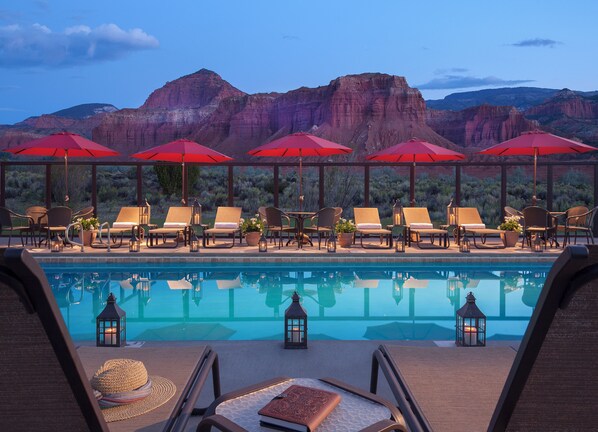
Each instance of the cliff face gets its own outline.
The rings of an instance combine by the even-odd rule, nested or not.
[[[505,140],[513,138],[525,131],[536,129],[538,126],[536,122],[526,119],[523,114],[512,107],[483,105],[456,112],[432,110],[428,110],[428,125],[438,133],[449,140],[460,144],[464,147],[485,148]]]

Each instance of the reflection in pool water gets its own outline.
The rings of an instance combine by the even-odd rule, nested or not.
[[[109,292],[115,293],[118,303],[127,313],[127,339],[132,340],[157,340],[282,339],[283,315],[296,289],[309,316],[309,335],[311,339],[452,340],[454,333],[455,312],[464,304],[467,293],[472,290],[480,308],[488,316],[488,339],[520,339],[524,332],[545,280],[549,267],[543,265],[531,266],[482,267],[402,265],[336,265],[302,266],[304,265],[260,267],[256,266],[146,266],[133,269],[121,267],[97,267],[97,271],[89,272],[87,266],[73,267],[43,266],[71,334],[77,340],[95,340],[95,317],[104,308]]]

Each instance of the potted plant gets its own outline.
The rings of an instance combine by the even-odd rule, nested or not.
[[[504,239],[506,247],[514,247],[517,243],[519,236],[523,229],[522,225],[520,223],[520,216],[507,216],[502,224],[500,224],[497,228],[504,231]]]
[[[354,239],[354,234],[356,230],[356,227],[353,221],[341,218],[335,226],[335,233],[337,234],[338,238],[339,245],[346,248],[351,247]]]
[[[259,241],[260,236],[264,229],[263,223],[258,214],[254,217],[243,221],[241,227],[242,232],[245,236],[246,241],[248,246],[257,246]]]
[[[82,228],[79,232],[79,236],[80,240],[85,246],[89,246],[95,240],[96,234],[95,230],[99,227],[99,220],[94,217],[89,218],[80,218],[75,221],[80,223]]]

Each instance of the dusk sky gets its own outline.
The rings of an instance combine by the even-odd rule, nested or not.
[[[405,76],[410,86],[419,88],[427,100],[441,98],[450,93],[488,88],[526,86],[589,91],[597,89],[598,1],[504,1],[499,2],[447,1],[277,1],[119,0],[86,1],[46,0],[0,0],[0,124],[11,124],[32,116],[49,113],[83,103],[99,102],[112,104],[119,108],[139,107],[151,92],[170,81],[204,68],[212,70],[239,89],[249,93],[293,90],[301,86],[314,87],[327,84],[336,77],[366,72],[377,72]]]

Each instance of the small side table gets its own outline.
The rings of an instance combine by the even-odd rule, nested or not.
[[[276,396],[293,384],[307,386],[335,392],[341,395],[342,401],[326,418],[317,428],[317,432],[361,431],[365,432],[384,431],[407,431],[400,413],[391,403],[377,396],[331,378],[316,379],[308,378],[293,378],[279,377],[223,395],[214,401],[207,410],[197,429],[198,432],[209,432],[213,426],[220,431],[229,432],[261,432],[271,430],[260,426],[258,411]]]

